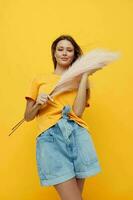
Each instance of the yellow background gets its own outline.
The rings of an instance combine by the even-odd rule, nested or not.
[[[26,102],[24,98],[29,82],[33,76],[37,73],[54,70],[51,57],[50,46],[55,39],[62,34],[70,34],[78,43],[85,52],[97,47],[104,47],[114,51],[120,51],[122,55],[121,59],[111,64],[102,70],[98,71],[90,77],[92,87],[91,94],[91,105],[88,111],[84,111],[84,119],[88,122],[98,154],[102,169],[102,172],[95,176],[86,179],[83,195],[84,200],[95,200],[99,199],[118,200],[128,200],[133,199],[133,143],[133,128],[132,124],[133,108],[132,104],[133,100],[133,76],[132,78],[133,66],[133,30],[132,26],[133,14],[133,1],[129,0],[115,0],[109,1],[101,0],[63,1],[59,0],[53,1],[41,0],[37,1],[33,0],[0,0],[0,97],[1,101],[0,106],[0,199],[5,200],[57,200],[59,197],[53,187],[40,187],[39,178],[37,173],[35,153],[35,140],[34,136],[36,129],[36,121],[26,122],[14,133],[9,137],[8,135],[11,129],[17,122],[23,118]]]

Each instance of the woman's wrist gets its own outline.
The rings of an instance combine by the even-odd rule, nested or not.
[[[36,108],[40,109],[42,106],[40,103],[36,102],[34,106]]]

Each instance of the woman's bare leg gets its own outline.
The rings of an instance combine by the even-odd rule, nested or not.
[[[54,185],[55,188],[59,195],[61,199],[62,200],[83,200],[82,197],[81,193],[77,184],[76,178],[74,177],[70,179],[69,180],[62,183],[61,183]]]
[[[77,184],[81,194],[82,194],[85,181],[85,178],[79,179],[81,178],[76,178]]]

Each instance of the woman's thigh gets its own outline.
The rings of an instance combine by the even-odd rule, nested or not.
[[[75,177],[71,179],[69,179],[69,180],[59,184],[54,185],[55,188],[61,198],[61,200],[82,200],[82,196],[76,181]]]
[[[81,194],[82,194],[84,188],[85,178],[76,178],[77,184]]]

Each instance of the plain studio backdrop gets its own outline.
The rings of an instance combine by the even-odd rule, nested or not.
[[[103,47],[113,51],[121,51],[122,57],[107,67],[98,71],[90,77],[91,85],[91,92],[90,107],[85,111],[83,116],[89,127],[96,147],[102,169],[102,172],[86,180],[83,195],[84,200],[95,200],[99,199],[118,200],[129,200],[133,199],[133,178],[133,147],[132,143],[133,139],[133,125],[132,120],[133,112],[133,91],[132,87],[133,83],[133,79],[132,75],[133,69],[133,58],[132,54],[133,50],[133,29],[132,25],[133,15],[133,1],[129,0],[114,0],[110,1],[100,0],[81,0],[53,1],[41,0],[37,1],[33,0],[0,0],[0,101],[0,181],[0,199],[5,200],[58,200],[59,198],[53,187],[41,187],[37,173],[35,151],[35,145],[36,121],[26,122],[20,127],[9,137],[8,135],[12,127],[23,117],[26,101],[24,97],[31,80],[36,74],[48,71],[52,72],[54,69],[50,49],[52,42],[60,35],[65,34],[69,34],[74,37],[83,50],[85,52],[97,47]]]

